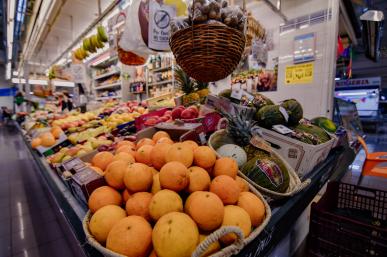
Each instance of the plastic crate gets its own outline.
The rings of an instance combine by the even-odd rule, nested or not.
[[[309,256],[319,256],[362,257],[370,256],[387,257],[387,191],[373,189],[337,182],[330,182],[324,195],[318,203],[313,203],[311,209],[311,215],[310,230],[308,240]]]

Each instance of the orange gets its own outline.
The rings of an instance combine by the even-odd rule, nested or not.
[[[158,144],[163,143],[171,145],[174,144],[174,141],[169,138],[165,137],[161,138],[156,142]]]
[[[140,216],[144,218],[150,222],[151,218],[149,212],[149,205],[151,201],[153,195],[151,193],[145,192],[139,192],[134,194],[130,197],[126,203],[126,211],[128,215],[128,216],[135,215]]]
[[[146,138],[142,138],[144,139],[139,140],[136,145],[136,149],[138,149],[142,147],[144,145],[153,145],[151,146],[155,145],[155,143],[152,139]]]
[[[222,157],[217,160],[216,161],[214,166],[213,173],[215,177],[221,175],[227,175],[233,178],[234,179],[236,178],[238,170],[238,166],[237,162],[233,159],[228,157]]]
[[[130,192],[144,192],[149,190],[152,184],[153,180],[153,176],[152,172],[147,165],[140,163],[132,163],[134,164],[129,164],[125,172],[124,178],[124,182],[127,188]]]
[[[166,164],[161,168],[159,175],[160,184],[163,189],[169,189],[178,192],[186,188],[189,182],[189,174],[188,170],[183,164],[179,162],[174,161]]]
[[[160,131],[156,132],[153,136],[152,139],[155,143],[161,138],[170,138],[169,134],[164,131]]]
[[[203,168],[209,168],[213,166],[214,166],[216,159],[216,155],[215,153],[210,147],[206,146],[199,146],[201,147],[197,147],[194,152],[194,161],[195,165],[196,165]]]
[[[166,157],[166,163],[170,162],[175,161],[179,162],[185,165],[187,168],[191,166],[193,162],[193,158],[194,156],[191,147],[184,145],[181,143],[174,143],[168,151]]]
[[[251,221],[252,225],[255,227],[259,226],[262,222],[265,216],[265,206],[261,199],[257,197],[257,196],[250,192],[242,192],[239,197],[237,205],[242,208],[249,214]]]
[[[113,161],[117,161],[119,160],[124,161],[129,164],[133,163],[135,162],[135,158],[129,153],[125,152],[120,152],[114,155],[116,156],[113,157]]]
[[[151,154],[153,147],[152,145],[143,145],[136,151],[135,158],[137,162],[147,164],[145,165],[150,165],[152,164],[151,159]]]
[[[208,191],[211,181],[211,179],[207,171],[202,168],[194,166],[188,169],[189,173],[189,181],[188,192],[192,193],[196,191]]]
[[[92,213],[96,212],[99,209],[107,205],[115,205],[120,206],[122,202],[122,199],[121,194],[111,187],[107,186],[103,186],[94,190],[91,194],[89,198],[88,203],[89,208]]]
[[[221,175],[216,177],[215,177],[211,183],[210,187],[210,191],[214,193],[219,196],[219,197],[225,205],[231,204],[235,204],[238,200],[239,197],[240,189],[236,181],[230,177],[226,175]]]
[[[125,185],[123,180],[126,169],[128,165],[128,163],[124,161],[120,160],[121,161],[114,161],[110,163],[107,167],[105,171],[105,179],[108,185],[112,187],[120,190],[125,189]]]
[[[103,170],[105,170],[109,164],[113,161],[113,157],[114,157],[112,153],[105,151],[104,151],[97,153],[92,159],[92,165],[98,167]]]
[[[159,143],[154,146],[150,154],[151,163],[155,169],[159,170],[163,167],[166,162],[165,158],[167,153],[171,146],[171,145],[164,143]]]

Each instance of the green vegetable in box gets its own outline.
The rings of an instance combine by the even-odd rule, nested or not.
[[[271,129],[273,125],[277,125],[280,124],[285,125],[286,121],[283,114],[282,114],[280,110],[280,106],[276,105],[268,105],[263,107],[256,113],[255,118],[259,125],[266,128]]]
[[[317,117],[311,120],[311,122],[312,124],[317,126],[331,133],[335,133],[337,129],[336,124],[331,120],[325,117]]]
[[[293,137],[305,143],[316,145],[324,143],[330,140],[331,139],[330,137],[325,130],[320,128],[320,127],[310,124],[300,124],[294,128],[294,133]]]
[[[285,164],[278,158],[265,152],[262,150],[257,149],[256,153],[254,158],[250,160],[244,165],[241,172],[258,185],[275,192],[282,193],[286,192],[289,186],[289,174]]]
[[[282,106],[287,112],[289,116],[288,123],[290,126],[299,124],[299,122],[303,117],[303,109],[301,105],[297,100],[293,99],[290,99],[283,101],[280,106]]]

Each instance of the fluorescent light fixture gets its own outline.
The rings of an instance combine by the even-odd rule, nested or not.
[[[369,94],[366,92],[350,92],[346,93],[344,92],[340,92],[336,94],[338,95],[336,96],[366,96]]]
[[[13,78],[12,78],[11,82],[17,84],[25,84],[25,79]]]
[[[8,0],[7,4],[8,8],[8,12],[7,29],[7,59],[10,60],[12,59],[13,46],[14,32],[14,23],[15,9],[16,1],[14,0]]]
[[[335,81],[339,81],[341,79],[339,78],[335,78]]]
[[[75,85],[75,83],[70,81],[65,81],[53,80],[52,82],[54,86],[65,87],[74,87]]]
[[[12,79],[11,78],[11,62],[8,62],[6,66],[6,80]]]
[[[31,79],[29,80],[29,84],[34,85],[48,85],[48,84],[47,80]],[[26,80],[25,79],[13,78],[11,79],[12,83],[19,84],[25,84],[26,82]]]

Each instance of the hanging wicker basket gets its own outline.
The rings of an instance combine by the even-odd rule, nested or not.
[[[197,24],[181,30],[173,34],[170,39],[170,46],[178,65],[191,77],[202,82],[208,82],[217,81],[223,79],[229,75],[234,71],[241,59],[245,46],[245,35],[240,31],[229,27],[219,22],[206,24]]]
[[[312,180],[308,179],[302,182],[301,181],[297,174],[294,170],[280,155],[273,151],[277,158],[279,158],[285,164],[289,174],[289,186],[285,193],[279,193],[265,188],[259,185],[254,182],[241,172],[239,170],[238,175],[242,177],[255,187],[261,192],[265,195],[273,199],[279,199],[293,196],[294,195],[301,191],[309,185]],[[226,130],[222,129],[217,131],[210,136],[208,143],[209,146],[216,151],[220,147],[225,144],[235,144],[234,140],[230,137],[228,135]]]

